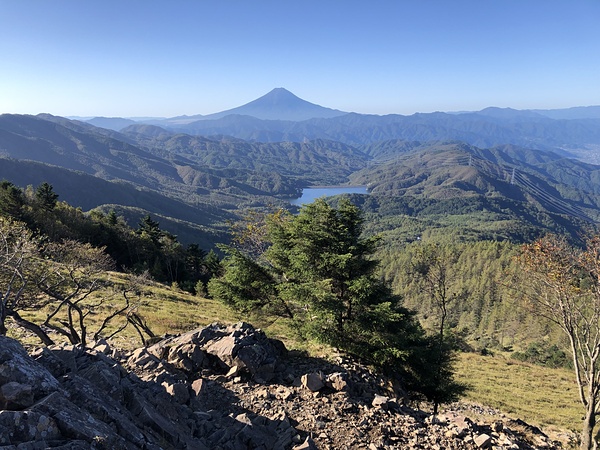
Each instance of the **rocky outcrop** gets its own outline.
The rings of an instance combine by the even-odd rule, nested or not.
[[[260,331],[243,322],[229,327],[214,325],[178,336],[167,337],[154,345],[125,354],[112,349],[106,342],[98,342],[91,350],[66,345],[44,348],[28,354],[16,341],[0,336],[0,450],[69,449],[296,449],[337,449],[350,448],[379,449],[465,449],[488,448],[524,449],[556,447],[540,431],[517,422],[495,416],[489,423],[478,423],[468,418],[467,411],[450,410],[436,418],[401,404],[402,393],[387,381],[354,362],[341,359],[332,363],[288,353],[280,342],[268,338]]]

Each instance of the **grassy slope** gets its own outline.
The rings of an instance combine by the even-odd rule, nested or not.
[[[472,388],[464,399],[495,408],[511,417],[518,418],[547,430],[580,430],[581,409],[572,372],[564,369],[551,369],[519,362],[511,359],[509,354],[495,354],[495,356],[482,356],[476,353],[464,353],[459,356],[456,367],[458,379],[469,384]],[[242,317],[215,301],[191,296],[167,290],[160,293],[165,299],[160,302],[152,301],[147,304],[146,316],[149,322],[156,323],[155,329],[160,332],[189,329],[202,324],[208,324],[215,321],[232,322],[239,320],[246,320],[263,329],[271,336],[283,340],[289,348],[307,350],[315,356],[324,356],[328,350],[320,346],[303,343],[298,340],[289,321],[280,319],[276,320],[261,316]]]
[[[573,373],[565,369],[551,369],[512,360],[509,355],[499,354],[492,356],[483,356],[473,353],[464,353],[458,358],[456,366],[458,379],[469,384],[471,389],[466,396],[467,400],[493,407],[511,417],[519,418],[547,430],[558,429],[580,431],[582,408],[580,403]]]
[[[457,363],[457,378],[471,386],[465,400],[492,407],[514,418],[519,418],[547,430],[579,430],[581,411],[572,372],[561,369],[550,369],[514,361],[507,355],[483,356],[473,353],[460,354]],[[291,322],[262,316],[243,317],[216,301],[195,296],[153,282],[147,286],[139,305],[139,312],[157,335],[180,333],[215,322],[230,323],[245,320],[263,329],[271,336],[282,340],[288,348],[304,350],[315,356],[325,356],[332,351],[319,345],[302,342],[298,339]],[[113,345],[122,348],[133,348],[141,346],[140,338],[132,327],[128,328],[113,340]],[[39,341],[17,329],[12,329],[11,334],[29,344],[39,345]],[[98,313],[98,318],[90,320],[89,331],[94,331],[102,315]],[[31,311],[23,316],[41,318],[42,311]]]
[[[233,323],[242,319],[237,315],[217,302],[190,294],[158,283],[148,282],[141,297],[132,303],[137,303],[137,313],[144,318],[151,329],[157,336],[167,334],[174,334],[183,332],[215,322],[226,323]],[[142,346],[140,337],[132,326],[128,326],[125,330],[113,338],[113,345],[119,348],[130,349]],[[119,308],[124,304],[121,297],[107,290],[95,293],[90,301],[95,302],[100,298],[104,298],[106,308]],[[86,320],[88,331],[89,339],[98,328],[106,314],[107,309],[98,309],[95,314],[89,316]],[[25,343],[39,345],[39,340],[18,328],[10,328],[10,334]],[[37,323],[43,322],[45,315],[45,310],[22,311],[21,316]],[[118,317],[107,329],[106,335],[110,333],[124,321]],[[123,279],[122,274],[112,273],[111,278],[118,283]],[[59,343],[64,341],[62,337],[58,335],[50,335]]]

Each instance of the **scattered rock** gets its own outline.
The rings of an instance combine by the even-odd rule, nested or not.
[[[0,410],[20,410],[31,406],[34,402],[33,391],[33,387],[29,385],[19,383],[15,381],[11,381],[0,386]]]
[[[95,342],[92,348],[97,351],[103,353],[107,355],[111,354],[112,350],[109,344],[103,339],[99,339],[99,340]]]
[[[326,377],[326,386],[336,391],[343,391],[347,389],[348,384],[344,377],[342,373],[338,372],[331,374]]]
[[[312,392],[317,392],[325,386],[323,379],[322,374],[318,373],[310,373],[302,375],[301,380],[302,386]]]
[[[102,341],[95,342],[93,350],[72,346],[53,346],[33,351],[31,358],[17,342],[0,335],[0,423],[0,449],[23,450],[52,449],[210,449],[233,450],[241,449],[292,450],[352,448],[365,449],[467,449],[487,448],[532,450],[539,448],[558,449],[556,445],[538,429],[518,420],[510,420],[485,409],[491,420],[484,422],[468,419],[469,409],[457,404],[435,417],[405,405],[403,391],[381,376],[349,359],[339,358],[335,364],[287,353],[280,342],[269,339],[246,323],[227,327],[213,325],[178,336],[171,336],[125,355],[118,352]]]
[[[302,443],[293,447],[293,450],[317,450],[317,447],[314,442],[310,437],[307,437],[305,441]]]
[[[491,429],[495,432],[502,432],[504,426],[503,422],[499,421],[497,421],[491,424]]]
[[[474,438],[474,442],[478,448],[485,448],[483,449],[491,448],[492,443],[492,439],[489,435],[485,434],[480,434]]]
[[[194,380],[191,384],[191,388],[195,396],[197,397],[201,396],[203,390],[206,390],[206,382],[202,379],[201,378]]]
[[[371,404],[373,407],[377,407],[385,409],[387,409],[387,404],[389,400],[389,398],[388,397],[376,394]]]
[[[181,404],[185,404],[189,401],[190,397],[189,391],[188,389],[188,385],[183,383],[174,383],[163,382],[162,384],[165,389],[167,393],[173,397],[177,403]]]

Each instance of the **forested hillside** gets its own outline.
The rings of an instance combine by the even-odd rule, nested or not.
[[[244,140],[268,142],[291,141],[300,142],[304,139],[329,139],[356,146],[396,139],[413,141],[459,140],[481,147],[512,144],[551,150],[589,149],[600,144],[599,119],[553,119],[533,112],[494,108],[490,108],[479,112],[455,114],[439,112],[425,114],[419,113],[408,116],[393,114],[381,116],[351,113],[329,118],[315,118],[301,121],[279,120],[262,120],[252,116],[234,114],[212,120],[200,120],[183,124],[164,122],[160,124],[179,132],[198,135],[230,135]]]
[[[185,157],[205,167],[235,169],[269,174],[275,177],[293,177],[303,185],[318,184],[337,184],[345,182],[348,175],[364,167],[367,158],[362,152],[350,146],[337,142],[319,139],[305,142],[282,142],[274,143],[248,142],[224,136],[219,139],[183,134],[171,134],[165,130],[141,125],[132,125],[121,131],[124,135],[136,141],[138,145],[166,159]],[[297,192],[278,188],[267,192],[286,194],[293,194]]]
[[[112,267],[120,271],[135,273],[147,273],[156,280],[168,284],[175,284],[190,292],[203,291],[205,285],[213,274],[218,272],[219,258],[211,249],[214,244],[214,238],[210,238],[206,231],[197,230],[196,237],[200,238],[198,242],[183,244],[179,241],[177,236],[165,230],[158,221],[147,214],[132,226],[127,225],[123,216],[112,209],[105,214],[95,209],[87,214],[63,201],[51,185],[45,182],[34,188],[30,186],[24,190],[7,181],[1,181],[0,186],[0,217],[3,221],[3,233],[5,246],[12,234],[12,223],[23,224],[28,236],[37,239],[42,243],[50,242],[59,245],[63,243],[72,242],[97,248],[113,261]]]
[[[327,140],[270,143],[245,141],[225,136],[193,136],[150,125],[133,124],[120,133],[52,115],[28,116],[6,115],[0,117],[0,140],[5,158],[0,165],[0,176],[24,189],[48,181],[63,200],[90,213],[76,212],[82,220],[102,222],[99,218],[115,214],[134,230],[148,214],[160,223],[160,227],[185,244],[198,243],[206,251],[229,240],[228,227],[251,211],[272,211],[289,207],[284,199],[297,196],[303,186],[348,183],[369,186],[369,195],[351,195],[351,200],[364,212],[366,236],[381,235],[382,272],[410,306],[426,307],[400,264],[422,243],[436,242],[460,248],[460,254],[468,254],[472,264],[455,263],[469,297],[451,312],[450,328],[466,333],[471,341],[482,340],[489,330],[491,343],[500,343],[498,320],[512,323],[512,317],[495,320],[490,314],[502,317],[509,291],[498,296],[502,301],[488,298],[491,292],[502,292],[502,286],[479,285],[503,278],[498,267],[510,267],[507,257],[515,251],[514,245],[529,242],[549,232],[564,234],[577,243],[585,231],[593,230],[600,215],[600,167],[567,158],[562,154],[509,144],[485,149],[460,141],[385,140],[358,147]],[[513,125],[520,120],[534,120],[544,125],[549,119],[530,114],[490,109],[479,115],[477,120]],[[331,119],[353,126],[364,120],[379,123],[375,117],[356,117],[350,114]],[[492,272],[484,279],[474,279],[482,273],[470,269],[483,264]],[[102,246],[102,238],[86,240]],[[496,252],[486,250],[488,246],[500,246]],[[449,123],[455,118],[438,115]],[[393,117],[380,119],[392,123]]]

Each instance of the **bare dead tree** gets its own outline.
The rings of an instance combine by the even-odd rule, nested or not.
[[[564,332],[569,342],[580,400],[585,410],[581,435],[581,448],[587,450],[597,448],[597,441],[594,436],[597,418],[600,413],[600,237],[589,238],[584,249],[575,248],[569,245],[565,238],[551,235],[523,247],[520,259],[525,278],[523,285],[528,286],[526,298],[535,312],[551,321]]]
[[[116,310],[110,315],[106,317],[104,322],[98,331],[95,335],[95,339],[98,339],[100,333],[105,329],[109,322],[118,316],[122,316],[125,319],[118,328],[106,337],[110,338],[121,332],[130,324],[133,326],[139,335],[143,345],[146,345],[146,336],[152,339],[155,335],[144,319],[139,313],[139,307],[141,306],[144,290],[151,280],[147,271],[141,274],[128,274],[126,283],[120,287],[120,295],[123,299],[124,303],[121,309]]]
[[[93,298],[93,294],[108,286],[109,282],[105,273],[113,267],[112,259],[100,248],[70,240],[66,240],[60,243],[49,243],[43,251],[43,258],[38,263],[35,279],[36,286],[47,298],[45,306],[49,311],[42,325],[66,337],[73,344],[80,344],[85,346],[87,342],[87,317],[94,313],[105,304],[105,298]]]
[[[0,216],[0,335],[7,334],[6,321],[9,317],[18,325],[34,333],[44,344],[49,345],[54,343],[45,331],[38,325],[21,317],[19,310],[27,307],[35,294],[32,293],[31,270],[32,262],[39,258],[39,248],[40,242],[39,238],[34,237],[24,224]]]

